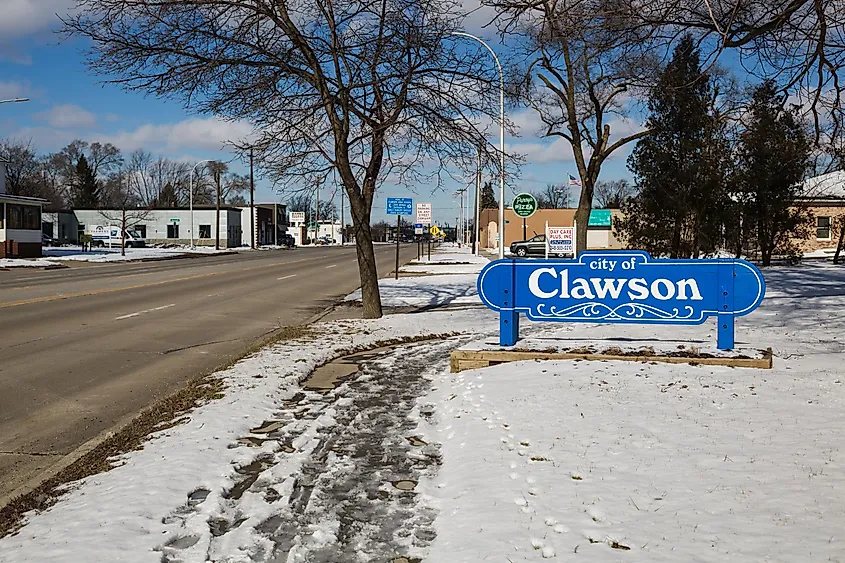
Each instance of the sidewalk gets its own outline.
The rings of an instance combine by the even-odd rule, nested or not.
[[[428,261],[404,268],[431,275],[380,281],[385,307],[414,306],[419,312],[369,320],[344,320],[316,324],[295,338],[274,344],[219,374],[226,385],[224,397],[191,411],[180,424],[160,431],[139,450],[120,456],[116,469],[84,479],[47,511],[31,515],[18,535],[0,539],[0,561],[179,562],[411,562],[541,561],[545,559],[598,561],[835,561],[845,550],[841,524],[845,519],[845,460],[840,433],[845,421],[845,361],[844,271],[825,264],[765,271],[770,293],[758,311],[737,322],[737,340],[747,347],[773,347],[776,356],[774,370],[615,362],[523,362],[448,374],[448,351],[473,342],[494,342],[499,319],[474,296],[476,272],[486,263],[457,248],[444,246]],[[549,346],[587,341],[599,346],[668,348],[680,341],[705,350],[715,337],[715,325],[673,328],[524,323],[522,335]]]

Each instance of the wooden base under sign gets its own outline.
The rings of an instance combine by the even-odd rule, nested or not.
[[[600,361],[656,362],[673,364],[710,365],[763,369],[772,369],[772,352],[770,347],[758,358],[745,357],[715,356],[700,357],[694,356],[637,354],[621,355],[597,353],[562,352],[545,352],[525,350],[454,350],[451,354],[450,362],[451,372],[456,373],[470,369],[476,369],[515,361],[536,360],[577,360]]]

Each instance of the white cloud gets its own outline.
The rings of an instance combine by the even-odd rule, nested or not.
[[[60,22],[57,16],[69,13],[75,5],[75,0],[1,0],[0,5],[0,12],[2,16],[0,20],[0,38],[5,42],[57,27]]]
[[[252,127],[244,121],[231,122],[225,121],[213,118],[193,118],[170,124],[146,124],[132,131],[123,131],[102,136],[103,140],[113,144],[125,152],[129,152],[142,148],[156,152],[170,154],[198,149],[213,151],[223,149],[227,142],[237,142],[249,138],[252,133]]]
[[[569,142],[565,139],[557,137],[552,140],[544,141],[516,143],[509,145],[506,142],[506,152],[521,155],[525,158],[527,165],[533,164],[559,162],[572,162],[574,159],[572,148]]]
[[[0,80],[0,99],[7,99],[25,97],[28,95],[30,88],[29,84],[13,81],[5,82]]]
[[[35,115],[34,118],[39,121],[46,122],[49,126],[60,129],[91,129],[96,125],[97,119],[94,114],[78,106],[71,104],[64,104],[55,106],[48,110]]]

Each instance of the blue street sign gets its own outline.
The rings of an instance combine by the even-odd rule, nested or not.
[[[387,215],[413,215],[413,200],[410,198],[392,198],[388,197],[387,200],[386,211]]]
[[[500,313],[500,345],[513,346],[518,338],[520,312],[533,321],[646,324],[702,324],[711,316],[718,316],[718,349],[734,348],[734,317],[750,314],[762,302],[765,292],[765,282],[759,270],[748,262],[736,259],[704,259],[698,260],[654,259],[645,251],[623,250],[619,251],[591,251],[581,253],[577,260],[498,260],[485,266],[479,275],[477,283],[479,296],[485,305]]]

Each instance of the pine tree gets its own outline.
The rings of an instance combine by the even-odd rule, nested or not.
[[[499,205],[494,193],[492,183],[488,182],[484,184],[482,189],[481,200],[481,209],[497,209]]]
[[[795,239],[801,237],[809,224],[806,211],[795,205],[810,159],[810,144],[794,109],[787,109],[785,96],[779,95],[773,81],[765,81],[755,89],[749,111],[748,124],[740,139],[738,184],[740,189],[740,198],[743,203],[741,220],[760,252],[763,266],[769,266],[775,253],[797,258],[798,250]]]
[[[713,219],[721,215],[720,206],[724,199],[722,171],[727,154],[726,143],[720,140],[721,129],[712,113],[713,89],[711,77],[702,72],[699,53],[691,36],[686,34],[674,51],[672,59],[662,73],[651,93],[648,105],[650,114],[646,126],[650,133],[638,143],[629,159],[629,167],[634,174],[637,194],[624,203],[625,218],[617,223],[617,230],[630,246],[647,250],[658,255],[669,255],[674,258],[694,256],[715,250],[721,239],[721,221]]]
[[[80,155],[74,170],[73,191],[73,206],[79,208],[97,208],[100,202],[101,190],[100,183],[89,164],[85,155]]]

